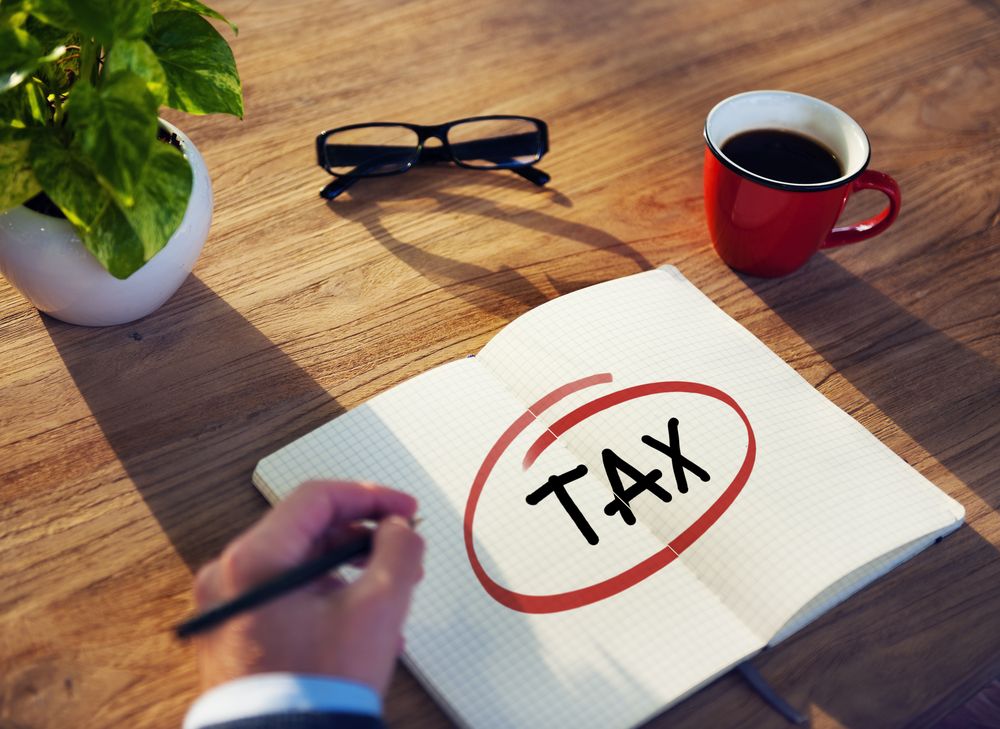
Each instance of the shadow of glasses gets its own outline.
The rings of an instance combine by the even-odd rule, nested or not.
[[[627,243],[598,228],[563,219],[545,211],[498,202],[499,193],[517,191],[521,194],[543,199],[563,208],[572,207],[572,202],[555,188],[526,188],[522,182],[500,171],[480,172],[453,167],[415,169],[406,175],[362,180],[351,190],[350,195],[327,203],[329,209],[339,216],[359,224],[384,248],[433,283],[493,316],[510,319],[548,300],[549,296],[518,270],[506,265],[493,269],[441,255],[404,240],[390,230],[386,222],[394,204],[429,198],[434,204],[433,212],[497,220],[547,235],[567,240],[626,259],[636,271],[650,270],[655,266]],[[581,279],[546,274],[547,281],[560,295],[606,280],[610,275]],[[467,190],[483,191],[484,186],[492,195],[476,194]],[[616,270],[612,275],[624,275]]]

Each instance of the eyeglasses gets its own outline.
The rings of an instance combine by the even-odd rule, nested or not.
[[[464,168],[484,170],[508,169],[541,187],[551,179],[548,174],[532,166],[548,151],[548,135],[546,122],[531,117],[499,115],[467,118],[431,126],[384,122],[350,125],[323,132],[316,139],[318,164],[336,178],[319,193],[326,199],[334,199],[361,178],[393,175],[406,172],[415,164],[451,161]],[[424,142],[433,138],[441,141],[441,146],[426,147]]]

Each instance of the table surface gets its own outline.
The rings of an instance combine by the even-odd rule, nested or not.
[[[267,509],[248,479],[260,457],[408,377],[479,350],[506,322],[548,299],[602,281],[671,263],[822,392],[967,509],[967,525],[753,662],[778,691],[820,726],[931,726],[1000,673],[1000,417],[1000,248],[997,235],[1000,195],[1000,6],[993,0],[644,2],[289,0],[280,3],[220,0],[215,5],[241,27],[232,42],[245,87],[246,118],[167,116],[188,132],[207,160],[216,192],[213,229],[191,277],[161,310],[133,324],[100,329],[77,328],[40,315],[3,280],[0,293],[0,727],[98,726],[175,727],[198,689],[192,650],[173,640],[167,628],[191,610],[191,573]],[[714,102],[754,87],[791,89],[830,100],[861,122],[873,142],[872,166],[896,176],[903,191],[902,215],[878,240],[816,255],[804,269],[780,281],[734,274],[712,253],[702,213],[702,120]],[[484,113],[533,114],[551,123],[550,186],[540,190],[513,175],[438,167],[360,184],[329,205],[316,195],[328,177],[315,165],[313,138],[322,129],[358,121],[400,120],[429,123]],[[655,727],[785,727],[784,723],[736,677],[725,677],[653,721]],[[387,699],[387,717],[398,728],[449,726],[443,714],[405,670],[399,670]],[[882,206],[878,193],[861,193],[844,215],[856,219]]]

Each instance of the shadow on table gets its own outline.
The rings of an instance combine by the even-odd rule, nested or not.
[[[994,609],[998,594],[997,546],[967,526],[870,586],[789,641],[797,646],[792,650],[776,652],[755,661],[769,672],[801,677],[812,686],[807,699],[846,726],[859,726],[872,719],[872,708],[891,697],[923,712],[911,726],[932,726],[950,707],[996,674],[995,636],[1000,634],[1000,613]],[[749,287],[860,392],[993,509],[1000,507],[997,454],[1000,450],[1000,425],[995,412],[1000,399],[1000,367],[927,323],[826,256],[817,255],[793,282],[741,276]],[[853,649],[828,651],[832,634],[853,645]],[[946,677],[966,676],[963,685],[939,683]],[[927,705],[927,697],[936,697],[937,703]]]
[[[1000,422],[997,418],[997,405],[1000,401],[1000,367],[914,315],[821,253],[791,280],[770,280],[741,276],[749,287],[844,377],[888,417],[993,508],[1000,506],[997,484],[1000,461],[983,455],[1000,453]]]
[[[998,674],[996,635],[1000,635],[1000,564],[997,545],[974,528],[965,526],[840,604],[782,644],[752,659],[755,666],[794,707],[842,727],[901,726],[900,717],[911,716],[908,727],[929,727]],[[778,280],[741,276],[748,286],[845,378],[888,417],[995,510],[1000,502],[1000,481],[997,477],[1000,425],[995,415],[1000,396],[1000,369],[990,361],[923,321],[821,253],[793,277]],[[792,726],[760,700],[739,678],[729,675],[691,697],[648,726],[682,729],[704,726],[704,716],[729,716],[732,727],[782,729]]]
[[[185,563],[193,570],[215,555],[232,538],[258,518],[266,508],[266,502],[249,479],[258,459],[343,411],[340,405],[298,365],[198,278],[191,275],[166,306],[137,322],[108,328],[78,328],[44,316],[50,336],[103,433],[154,517]]]
[[[935,722],[997,675],[995,635],[1000,634],[1000,611],[996,610],[1000,572],[996,547],[972,529],[964,526],[829,611],[783,643],[754,657],[751,661],[773,688],[797,710],[813,717],[812,726],[937,728]],[[734,729],[792,729],[793,725],[771,708],[732,671],[650,722],[644,729],[701,729],[706,726],[725,726]]]
[[[546,212],[495,201],[462,189],[486,186],[498,189],[516,189],[522,192],[526,201],[543,197],[558,207],[571,208],[572,201],[552,187],[537,188],[514,176],[495,172],[486,173],[442,166],[435,169],[415,169],[405,175],[361,180],[343,196],[328,202],[329,208],[338,215],[363,225],[377,242],[424,277],[489,314],[507,319],[545,302],[549,297],[517,270],[505,265],[496,270],[439,255],[397,237],[385,226],[386,204],[429,198],[438,205],[434,213],[464,216],[459,225],[467,226],[478,218],[494,219],[612,253],[632,261],[639,270],[650,270],[655,266],[625,242],[598,228],[566,220]],[[607,276],[584,280],[563,280],[549,276],[549,282],[561,295],[603,281]],[[462,232],[481,245],[474,227]]]

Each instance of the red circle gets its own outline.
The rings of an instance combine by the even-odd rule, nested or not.
[[[529,411],[523,414],[510,425],[491,448],[475,476],[467,501],[464,518],[464,534],[466,550],[472,569],[488,594],[507,607],[524,613],[550,613],[578,608],[612,596],[640,582],[671,562],[706,532],[730,506],[746,483],[755,462],[756,446],[754,434],[747,416],[731,396],[716,388],[695,382],[665,381],[629,387],[597,398],[577,408],[554,423],[549,429],[557,437],[592,415],[619,404],[648,395],[672,392],[698,394],[714,398],[731,407],[739,416],[747,428],[748,441],[746,457],[732,482],[702,515],[663,549],[617,575],[594,584],[566,592],[543,595],[522,594],[503,587],[490,578],[479,561],[475,551],[472,524],[479,498],[489,476],[501,456],[516,438],[537,417]]]

